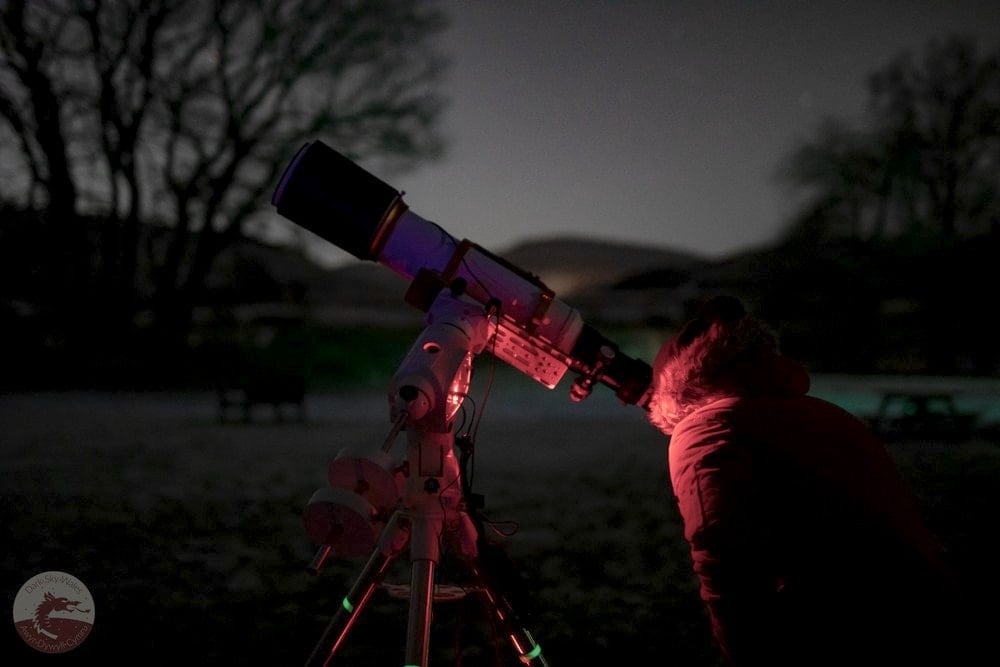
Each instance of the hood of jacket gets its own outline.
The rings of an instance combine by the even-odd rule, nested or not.
[[[715,297],[704,305],[697,316],[688,322],[661,347],[654,362],[649,416],[650,422],[669,436],[678,422],[698,408],[720,398],[744,395],[800,395],[809,392],[809,377],[801,365],[780,353],[776,334],[758,319],[746,313],[739,301],[731,297]]]

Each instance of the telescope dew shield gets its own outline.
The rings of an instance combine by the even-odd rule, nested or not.
[[[304,144],[286,169],[272,197],[272,203],[281,215],[363,260],[375,260],[380,233],[389,228],[405,209],[398,191],[319,141]]]

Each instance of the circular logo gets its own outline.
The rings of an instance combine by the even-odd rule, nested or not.
[[[13,615],[14,624],[20,636],[29,646],[43,653],[64,653],[80,645],[92,630],[95,614],[93,598],[85,585],[73,575],[57,571],[46,571],[31,577],[19,590],[14,600]]]

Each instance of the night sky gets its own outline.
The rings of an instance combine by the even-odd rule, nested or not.
[[[907,48],[919,54],[930,39],[955,34],[978,36],[981,52],[997,48],[1000,3],[993,1],[919,2],[700,1],[696,2],[524,1],[480,2],[444,1],[452,22],[439,47],[453,62],[441,90],[451,104],[441,124],[449,146],[445,158],[390,180],[414,212],[441,225],[456,238],[467,238],[496,253],[522,241],[565,235],[659,246],[718,257],[773,239],[795,208],[795,194],[774,177],[782,159],[813,134],[824,116],[859,120],[866,108],[868,76]],[[354,260],[340,249],[320,243],[328,258],[338,263]]]

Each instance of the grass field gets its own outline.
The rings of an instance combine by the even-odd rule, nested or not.
[[[25,580],[42,571],[57,570],[74,574],[90,588],[96,607],[93,631],[81,646],[62,656],[43,655],[26,646],[9,625],[0,654],[4,665],[108,663],[112,658],[148,665],[303,665],[365,559],[332,560],[316,577],[304,571],[314,552],[303,531],[302,512],[313,491],[325,484],[327,462],[348,444],[378,449],[390,430],[386,397],[378,391],[310,395],[305,422],[275,422],[263,408],[252,423],[219,423],[213,394],[41,393],[0,396],[0,514],[7,536],[0,560],[3,590],[9,606]],[[689,560],[666,477],[664,438],[647,425],[639,408],[622,405],[602,387],[582,403],[570,402],[565,389],[547,390],[522,377],[501,375],[490,396],[475,394],[482,417],[476,436],[473,490],[485,496],[487,515],[500,534],[494,537],[515,565],[524,590],[514,604],[554,667],[635,664],[711,667],[717,664],[689,569]],[[957,445],[909,442],[888,445],[958,567],[992,606],[1000,590],[994,534],[1000,499],[1000,444],[977,439]],[[431,665],[497,665],[491,636],[475,597],[435,605],[431,643]],[[361,616],[333,665],[401,665],[407,618],[406,602],[379,593]],[[462,579],[462,570],[447,554],[439,571],[441,583]],[[404,555],[386,579],[396,583],[408,580],[409,564]]]

